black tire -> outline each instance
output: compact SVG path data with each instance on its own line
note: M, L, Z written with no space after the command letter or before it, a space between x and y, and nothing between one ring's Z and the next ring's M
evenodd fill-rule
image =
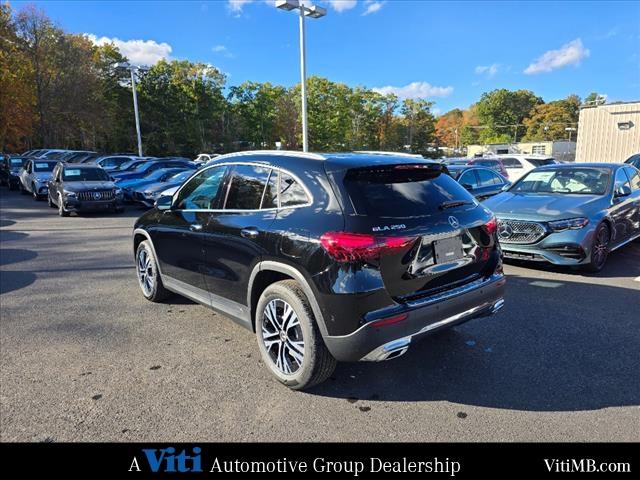
M16 190L18 188L14 186L13 183L9 182L8 185L9 190L12 191Z
M257 340L262 359L265 364L277 380L294 390L303 390L323 382L332 374L337 363L326 347L323 340L307 298L299 284L293 280L283 280L268 286L261 295L257 305L255 323ZM292 327L285 326L284 341L282 335L273 332L277 331L265 312L268 305L274 302L288 305L296 316L299 323ZM303 343L303 357L299 364L291 354L286 356L296 368L287 373L277 366L278 360L274 360L273 356L280 358L280 352L290 352L299 353L288 345ZM267 348L263 336L263 326L271 337L280 339L280 345L274 345L277 350ZM294 340L289 339L289 335L294 336ZM280 363L286 362L287 358Z
M19 190L22 195L27 195L28 193L24 187L21 181L19 183Z
M35 184L32 184L32 196L34 200L35 201L39 201L41 198L38 194L36 189Z
M64 204L63 200L61 196L59 196L58 199L58 213L60 217L68 217L70 216L70 212L69 212L64 208Z
M55 204L52 200L51 196L48 192L47 197L47 203L50 208L57 208Z
M591 261L583 267L586 272L596 273L602 270L608 257L609 251L608 247L611 237L611 233L609 227L606 223L601 223L594 232L594 236L591 248Z
M171 292L164 288L158 267L156 258L154 254L149 241L145 240L140 243L136 251L135 262L137 276L139 285L145 298L151 302L158 303L171 296ZM141 274L142 266L140 262L142 251L150 261L146 270L147 278L152 277L152 283L151 288L145 288L144 281Z

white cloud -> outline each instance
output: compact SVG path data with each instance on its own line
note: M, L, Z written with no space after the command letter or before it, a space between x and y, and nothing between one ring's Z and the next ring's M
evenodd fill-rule
M242 11L244 6L250 3L253 3L253 0L228 0L228 7L232 12L239 13Z
M233 53L229 51L229 49L224 45L215 45L212 49L213 52L222 55L227 58L233 58L235 57Z
M475 74L478 75L485 75L489 78L495 76L498 71L499 67L499 64L494 63L494 64L483 66L482 65L475 67Z
M400 87L390 86L386 86L378 88L374 88L373 90L384 95L392 93L401 99L412 98L445 97L450 95L453 91L453 87L449 86L446 87L434 86L426 82L413 82L405 86Z
M562 46L560 49L547 51L527 67L524 71L525 74L536 74L544 72L549 72L570 65L579 65L581 61L590 56L590 51L583 46L581 39L578 38Z
M122 40L116 37L110 38L105 36L101 37L91 34L84 35L96 45L103 45L108 43L112 43L119 49L120 53L128 59L133 65L152 65L163 59L169 59L173 48L165 42L159 43L153 40Z
M362 15L364 16L378 12L384 5L387 2L383 1L366 0L365 3L366 9Z
M329 0L329 4L330 4L332 8L338 12L341 12L352 9L357 5L357 0Z

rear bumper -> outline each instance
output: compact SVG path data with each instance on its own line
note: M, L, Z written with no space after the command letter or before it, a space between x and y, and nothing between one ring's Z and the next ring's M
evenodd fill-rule
M405 352L413 342L424 336L465 322L477 318L492 315L502 307L505 284L504 274L495 274L490 277L439 296L426 298L394 308L393 315L407 314L407 318L397 323L380 327L373 326L369 322L351 334L342 336L324 336L325 344L333 356L339 361L378 361L394 358Z

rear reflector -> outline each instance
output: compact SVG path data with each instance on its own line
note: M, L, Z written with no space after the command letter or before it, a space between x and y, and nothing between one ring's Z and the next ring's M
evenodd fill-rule
M381 255L405 248L415 241L415 237L386 237L345 232L327 232L320 237L320 242L322 246L333 259L339 262L352 262L362 260L371 260L379 258Z
M390 317L383 319L377 320L370 323L371 327L381 327L391 325L405 320L409 316L405 312L404 314L400 314Z

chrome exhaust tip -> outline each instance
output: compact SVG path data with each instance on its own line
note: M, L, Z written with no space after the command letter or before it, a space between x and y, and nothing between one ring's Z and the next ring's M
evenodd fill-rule
M504 307L504 299L500 299L494 303L491 309L491 314L495 314L496 313Z
M362 359L362 361L372 361L376 362L394 359L401 356L407 352L411 342L411 337L405 337L387 343L377 348Z

